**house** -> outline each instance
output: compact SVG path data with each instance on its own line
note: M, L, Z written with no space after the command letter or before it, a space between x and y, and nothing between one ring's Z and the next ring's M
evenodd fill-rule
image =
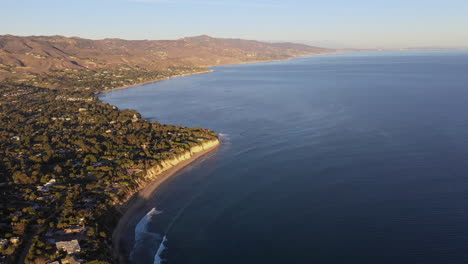
M79 233L85 230L85 228L81 226L74 226L64 229L65 234L70 234Z
M142 144L141 143L141 147L144 149L148 148L146 147L149 146L149 142L147 142Z
M66 150L64 149L61 149L57 150L57 153L61 154L65 154L66 152Z
M1 249L5 248L8 244L9 240L8 242L8 239L0 239L0 249Z
M38 191L43 192L48 192L50 188L54 185L55 185L56 181L55 179L51 179L51 180L42 186L38 186L37 189Z
M132 175L142 172L142 170L133 168L129 168L131 169L127 169L127 175Z
M132 118L132 122L137 122L139 119L137 115L135 113Z
M15 245L19 244L20 240L20 238L18 237L11 237L10 239L10 243L14 244Z
M79 161L76 161L72 163L72 166L75 167L80 167L84 164L83 163Z
M108 165L112 163L112 161L108 160L102 160L93 164L94 167L99 167Z
M95 199L93 198L85 198L83 201L86 203L90 203L95 201Z
M58 250L64 250L69 254L79 253L81 250L78 240L74 239L76 240L66 241L64 241L56 242L56 246Z

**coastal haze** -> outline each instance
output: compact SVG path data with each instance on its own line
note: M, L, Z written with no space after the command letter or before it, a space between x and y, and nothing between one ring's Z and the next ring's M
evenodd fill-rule
M468 145L468 116L466 112L468 71L468 51L408 51L403 52L357 52L308 57L289 61L215 67L213 73L178 78L102 94L100 99L121 108L137 109L146 118L166 123L206 127L219 132L223 143L217 152L190 166L160 186L147 208L138 214L139 226L128 226L129 232L139 241L125 249L132 257L133 263L159 263L161 257L171 263L464 263L468 261L467 197ZM160 242L165 234L167 240L161 248Z

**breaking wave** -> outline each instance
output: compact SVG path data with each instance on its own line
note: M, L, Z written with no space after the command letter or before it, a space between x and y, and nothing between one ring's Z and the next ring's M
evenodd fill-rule
M219 133L218 136L223 144L226 145L226 144L229 145L231 140L230 135L228 134L223 133Z
M153 216L158 214L161 213L155 209L157 208L154 208L148 212L138 223L135 228L135 241L141 240L143 235L147 234L151 234L156 235L155 233L152 233L148 231L148 224L151 220Z
M164 236L162 241L161 242L159 247L154 258L154 264L160 264L164 261L163 260L161 256L161 255L166 248L167 247L163 244L167 241L167 236Z
M135 256L141 255L141 250L147 248L147 245L153 245L156 247L157 244L163 244L159 242L164 240L160 234L149 231L149 224L154 216L162 212L156 210L156 208L151 209L138 223L135 228L135 236L134 245L129 257L131 261L135 260Z

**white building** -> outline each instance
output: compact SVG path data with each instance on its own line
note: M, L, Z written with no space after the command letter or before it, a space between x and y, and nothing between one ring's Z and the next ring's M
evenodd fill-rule
M55 179L51 179L51 180L42 186L38 186L37 189L38 191L43 192L48 192L51 187L56 183L56 180Z
M77 253L81 251L81 249L77 240L73 240L69 241L64 241L56 242L56 246L58 250L65 250L68 254L72 254Z

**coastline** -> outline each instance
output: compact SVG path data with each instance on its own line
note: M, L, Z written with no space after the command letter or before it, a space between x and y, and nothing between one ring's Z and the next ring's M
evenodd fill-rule
M131 195L130 199L128 200L120 206L116 206L116 209L122 214L116 227L113 232L112 239L112 249L114 257L120 263L128 263L128 258L127 254L120 248L125 241L128 244L132 242L134 237L134 230L127 227L133 227L137 224L141 217L138 212L147 211L148 201L156 193L159 186L182 169L198 160L202 157L218 149L221 143L220 139L215 139L206 142L198 146L193 147L180 157L178 157L172 162L169 161L166 166L153 168L149 170L145 177L149 178L147 182L142 185L141 190Z
M159 186L182 169L187 166L193 163L202 157L216 150L221 143L217 138L217 144L209 148L192 154L189 158L171 166L170 168L152 177L153 179L146 182L139 191L131 195L131 197L121 205L115 206L116 210L122 214L112 235L112 249L114 257L119 263L128 263L128 252L122 251L122 245L128 245L132 244L134 237L134 228L142 216L138 212L148 212L152 207L147 205L149 198L153 197ZM98 95L116 90L125 89L150 83L153 83L178 77L202 74L213 72L215 71L211 69L207 69L209 70L192 73L177 75L151 81L115 88L101 92ZM253 61L209 66L206 67L211 67L231 65L237 65L259 63L285 61L312 56L338 53L343 51L334 51L336 52L307 54L285 59Z
M203 71L190 73L182 74L175 75L159 79L152 80L139 83L114 88L100 92L96 95L99 95L118 90L130 88L151 83L155 83L160 81L169 80L175 78L194 75L205 74L210 73L215 71L209 68L210 67L226 66L231 65L235 65L252 64L257 63L274 62L287 61L295 59L303 58L311 56L325 55L338 53L347 52L348 51L332 51L334 52L320 53L316 53L301 55L294 57L284 59L266 60L261 60L242 62L235 63L231 63L216 65L210 65L206 66L207 70Z
M340 53L349 52L351 51L347 51L337 50L339 51L335 51L323 53L314 53L310 54L300 55L294 57L282 59L262 60L251 61L235 63L231 63L216 65L206 66L209 67L216 67L225 66L236 65L253 64L257 63L276 62L281 62L288 61L296 59L311 57L323 55L326 55ZM213 72L214 70L210 71Z
M179 77L194 75L210 73L214 71L210 69L207 70L198 72L174 75L169 77L147 81L140 83L134 84L118 87L103 91L98 93L98 95L113 91L118 90L130 88L146 84L153 83L165 80L167 80Z

